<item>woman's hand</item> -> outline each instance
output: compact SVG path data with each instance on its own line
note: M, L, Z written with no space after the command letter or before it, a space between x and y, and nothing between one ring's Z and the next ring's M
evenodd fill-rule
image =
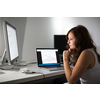
M63 53L63 60L64 60L68 59L68 61L72 53L72 50L70 48L69 50L65 50Z

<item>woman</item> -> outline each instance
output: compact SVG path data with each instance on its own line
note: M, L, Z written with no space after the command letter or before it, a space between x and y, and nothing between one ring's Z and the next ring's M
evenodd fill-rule
M93 83L95 84L100 83L100 55L97 53L96 48L90 35L88 31L84 26L80 25L78 25L78 26L71 29L66 36L66 38L68 42L67 46L69 49L70 50L65 50L63 53L63 57L65 73L68 83L74 83L80 79L81 83L86 84L93 84ZM69 62L69 58L71 57L72 54L72 63L74 67L73 70L71 70Z

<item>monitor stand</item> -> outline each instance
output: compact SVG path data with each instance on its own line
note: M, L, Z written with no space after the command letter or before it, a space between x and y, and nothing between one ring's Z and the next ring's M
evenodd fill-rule
M13 67L13 65L4 65L4 62L6 54L6 49L5 49L1 58L0 65L0 69L7 70L14 68Z

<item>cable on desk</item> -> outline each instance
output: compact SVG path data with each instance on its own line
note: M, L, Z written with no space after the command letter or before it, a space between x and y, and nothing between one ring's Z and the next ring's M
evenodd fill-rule
M41 72L35 72L43 75L43 84L46 84L44 83L45 81L45 75Z

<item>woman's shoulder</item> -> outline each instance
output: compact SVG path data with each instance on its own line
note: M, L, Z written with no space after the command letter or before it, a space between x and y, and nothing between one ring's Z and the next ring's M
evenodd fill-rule
M93 48L88 48L90 49L86 49L81 52L85 53L92 53L93 52Z
M80 56L81 56L84 61L88 62L89 65L87 69L93 68L95 64L95 57L94 53L90 50L88 49L86 49L82 51Z
M93 52L89 49L86 49L81 52L82 53L87 54L91 54Z
M89 58L94 58L94 52L93 54L92 49L86 49L82 51L81 54L81 55L85 56L88 60L88 58L91 59Z

